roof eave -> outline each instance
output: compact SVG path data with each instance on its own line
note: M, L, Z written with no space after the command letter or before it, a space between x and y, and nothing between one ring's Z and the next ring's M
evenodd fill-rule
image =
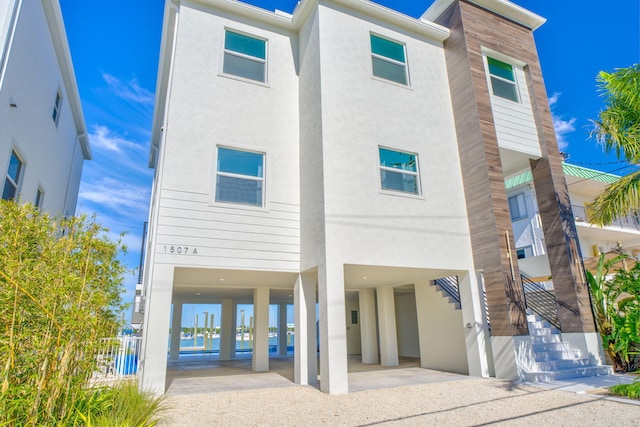
M535 30L545 23L546 19L524 8L506 0L466 0L467 2L475 4L526 27L532 30ZM429 20L436 20L450 5L459 0L436 0L423 15L422 18Z
M60 6L58 1L45 0L41 0L58 62L61 69L62 78L65 87L68 100L72 113L76 129L82 149L84 160L91 160L92 156L88 138L86 133L86 126L83 113L74 69L72 61L67 37Z

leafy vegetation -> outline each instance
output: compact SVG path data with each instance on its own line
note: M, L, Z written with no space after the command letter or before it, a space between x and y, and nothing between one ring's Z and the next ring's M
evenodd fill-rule
M630 270L619 269L614 277L610 277L610 267L626 257L622 254L605 262L605 255L601 253L595 277L591 272L587 271L587 278L591 291L593 308L599 332L602 338L604 348L612 361L617 372L624 372L633 369L636 359L634 354L640 343L640 263L636 263Z
M90 397L92 405L100 401L102 395L91 395L87 388L91 375L97 370L95 356L102 345L100 339L114 334L117 328L117 314L124 307L121 298L125 268L117 257L125 248L119 243L113 243L106 236L107 230L87 218L53 218L28 204L0 201L0 328L0 425L74 425L67 423L81 410L79 405Z
M601 72L598 77L599 86L606 98L605 108L594 123L595 127L594 133L598 141L604 148L606 152L615 152L618 158L634 165L640 164L640 64L636 64L630 67L619 69L612 73ZM631 210L637 210L640 206L640 171L636 171L620 179L609 186L589 206L588 212L589 221L595 224L602 225L610 224L616 218L627 215Z
M609 392L614 395L626 397L633 399L637 399L640 400L640 381L636 381L631 384L620 384L609 387Z

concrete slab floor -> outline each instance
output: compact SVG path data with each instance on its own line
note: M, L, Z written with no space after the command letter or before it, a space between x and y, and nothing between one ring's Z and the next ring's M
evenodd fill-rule
M269 372L258 373L251 371L251 356L242 355L231 361L219 361L216 356L185 357L177 361L168 361L167 372L167 395L201 394L205 393L295 386L294 375L293 356L271 356L269 363ZM400 358L400 366L388 367L377 364L362 364L359 356L350 356L348 365L349 385L350 392L354 392L411 385L463 380L471 378L469 376L420 368L418 358ZM318 388L319 384L313 385Z

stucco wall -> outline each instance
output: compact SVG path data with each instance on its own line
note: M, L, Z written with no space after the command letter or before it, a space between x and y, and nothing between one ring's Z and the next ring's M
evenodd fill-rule
M76 138L76 127L68 101L69 97L65 88L41 1L24 1L22 5L11 50L7 58L6 72L0 92L0 130L0 170L3 185L12 149L16 151L24 163L18 191L20 200L34 203L38 187L44 191L42 208L55 214L74 214L83 161L82 151ZM57 127L52 118L57 90L62 92L62 104ZM15 108L9 107L10 102L16 104Z
M176 50L167 125L156 241L156 262L211 267L272 269L295 271L299 270L299 198L297 38L293 35L227 16L223 13L190 8L184 3L180 9ZM265 206L261 208L214 202L217 145L265 153ZM268 81L266 85L243 81L222 74L222 65L225 27L267 39ZM176 254L178 247L182 248L182 254Z
M381 25L355 13L321 4L319 8L320 19L322 90L322 125L327 255L344 263L466 269L471 265L470 243L444 55L441 45L397 28ZM422 194L415 196L381 190L378 146L417 153L418 157ZM407 87L372 77L370 37L371 31L405 44L411 85Z

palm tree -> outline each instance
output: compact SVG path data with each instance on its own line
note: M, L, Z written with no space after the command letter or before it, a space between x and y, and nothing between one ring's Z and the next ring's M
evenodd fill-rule
M636 64L630 67L618 69L614 73L600 72L598 76L599 87L607 98L606 107L600 114L595 123L594 134L598 142L602 144L606 152L615 152L619 159L623 160L633 165L640 165L640 64ZM605 225L609 224L618 217L626 215L633 209L640 209L640 170L623 177L609 186L589 205L588 214L590 222L600 225Z

